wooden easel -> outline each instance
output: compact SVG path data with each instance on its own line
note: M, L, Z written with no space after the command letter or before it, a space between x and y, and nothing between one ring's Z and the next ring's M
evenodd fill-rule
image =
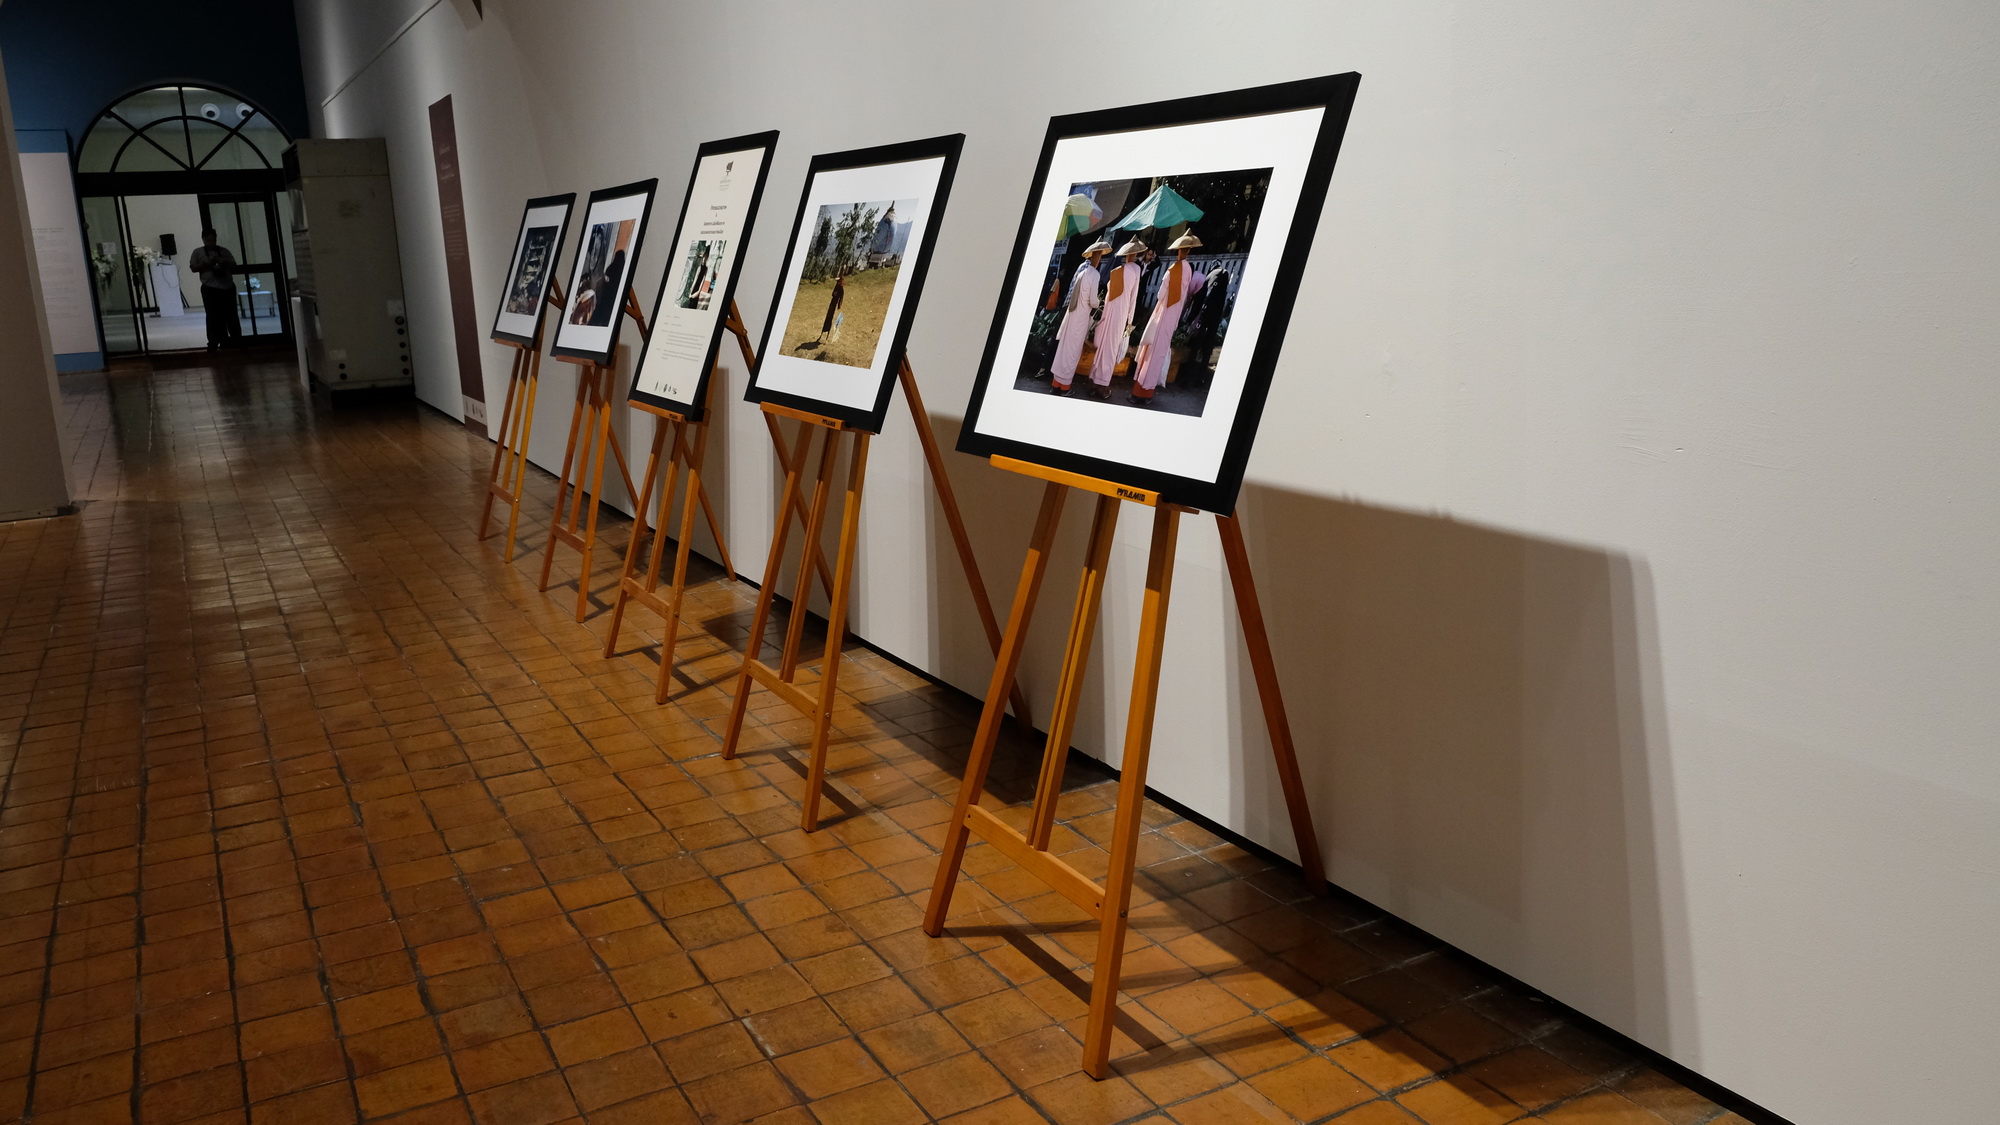
M1180 516L1187 509L1161 501L1155 493L997 456L994 465L1048 481L945 841L924 921L925 933L941 936L966 848L974 833L1097 919L1100 927L1083 1053L1083 1069L1096 1079L1106 1077L1144 798ZM1076 711L1081 695L1121 500L1155 508L1135 668L1108 869L1102 886L1048 850ZM1016 830L979 804L999 733L1002 701L1013 685L1035 603L1067 494L1072 487L1099 494L1037 788L1026 832ZM1306 880L1317 893L1326 893L1323 869L1241 530L1236 517L1217 515L1217 525Z
M861 499L870 433L852 429L839 420L767 403L762 406L786 473L778 519L724 739L723 758L734 759L753 681L764 686L814 721L801 823L806 832L817 829L825 778L831 719L851 588ZM814 567L826 583L818 548L841 435L853 435L834 578L828 589L827 638L816 698L794 684ZM898 376L982 624L997 657L1002 648L1001 633L910 365L905 358L899 366ZM758 658L782 566L793 513L800 503L802 476L816 429L825 433L811 501L803 517L805 537L779 666L774 668ZM801 422L797 442L787 458L776 420L783 416ZM1011 682L1000 698L1009 699L1021 723L1032 721L1025 695Z
M488 528L496 497L508 505L507 537L502 561L512 561L513 557L541 357L541 326L538 322L534 341L526 345L510 340L497 341L515 349L493 463L478 532L479 542L493 534ZM559 282L552 281L545 300L560 312L567 306Z
M767 403L760 405L769 417L789 417L802 423L786 474L778 518L724 738L723 758L734 758L754 679L814 722L806 791L803 801L802 825L808 832L816 828L849 598L870 435L835 419ZM816 553L842 437L853 438L827 623L827 637L816 697L794 684L814 569L806 564ZM758 658L782 566L791 525L790 513L799 493L803 466L817 430L823 436L820 458L804 532L804 544L779 666L774 668Z
M633 601L657 613L664 622L655 703L667 702L684 599L696 497L703 495L701 473L709 432L719 405L721 380L710 374L706 418L696 423L683 414L638 403L633 405L658 416L645 478L634 505L642 520L664 455L668 459L645 577L635 577L643 529L635 523L615 598L604 654L607 659L614 655L627 603ZM665 543L668 536L676 478L684 465L688 476L670 588L664 598L659 591ZM755 365L748 334L732 301L723 326L737 335L748 370ZM726 575L734 580L736 572L722 536L716 531L716 543ZM687 429L699 427L691 450L686 442Z
M579 366L576 397L538 588L541 592L548 589L556 545L561 542L581 551L576 620L581 622L587 614L605 455L608 447L630 497L639 497L611 419L617 396L615 366L560 355L556 358ZM643 339L651 332L634 292L627 287L622 312L635 320ZM723 538L706 494L698 489L699 502L718 543Z

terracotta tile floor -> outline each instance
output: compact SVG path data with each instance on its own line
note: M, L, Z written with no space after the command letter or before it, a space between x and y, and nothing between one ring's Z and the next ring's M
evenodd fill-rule
M1627 1123L1741 1121L1353 899L1310 900L1292 874L1159 807L1150 807L1115 1078L1095 1083L1076 1071L1089 927L1068 903L976 847L949 937L931 941L916 928L974 707L858 646L845 668L834 766L851 812L810 837L797 830L798 765L776 749L804 725L760 693L742 763L717 757L726 678L748 622L750 591L703 572L676 699L652 705L652 650L601 658L603 617L576 625L564 590L534 591L531 554L508 565L472 534L490 446L437 414L411 406L319 412L279 364L64 377L86 506L70 518L0 526L0 1117L36 1121L488 1121L1058 1122ZM1060 836L1081 867L1101 862L1111 788L1098 773L1074 770ZM996 771L1001 791L1025 799L1032 762L1017 752ZM553 487L542 476L526 511L538 540Z

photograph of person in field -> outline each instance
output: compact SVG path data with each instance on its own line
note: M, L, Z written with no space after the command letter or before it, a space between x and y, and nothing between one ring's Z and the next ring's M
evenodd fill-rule
M914 214L916 199L827 204L819 208L791 312L780 345L781 354L860 368L871 368L902 266L913 222L900 217Z

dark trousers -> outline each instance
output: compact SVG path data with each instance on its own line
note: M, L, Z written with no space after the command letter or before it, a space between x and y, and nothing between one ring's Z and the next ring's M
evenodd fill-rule
M241 332L236 305L236 295L233 289L217 289L204 286L201 290L206 317L206 332L208 344L212 347L225 345L240 340Z

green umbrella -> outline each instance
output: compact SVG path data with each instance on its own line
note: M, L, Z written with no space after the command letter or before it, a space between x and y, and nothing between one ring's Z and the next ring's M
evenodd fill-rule
M1057 240L1060 241L1094 229L1103 219L1102 211L1089 196L1079 193L1071 195L1066 201L1060 216Z
M1148 228L1167 228L1201 219L1205 213L1170 187L1163 184L1152 192L1144 201L1112 229L1135 231Z

